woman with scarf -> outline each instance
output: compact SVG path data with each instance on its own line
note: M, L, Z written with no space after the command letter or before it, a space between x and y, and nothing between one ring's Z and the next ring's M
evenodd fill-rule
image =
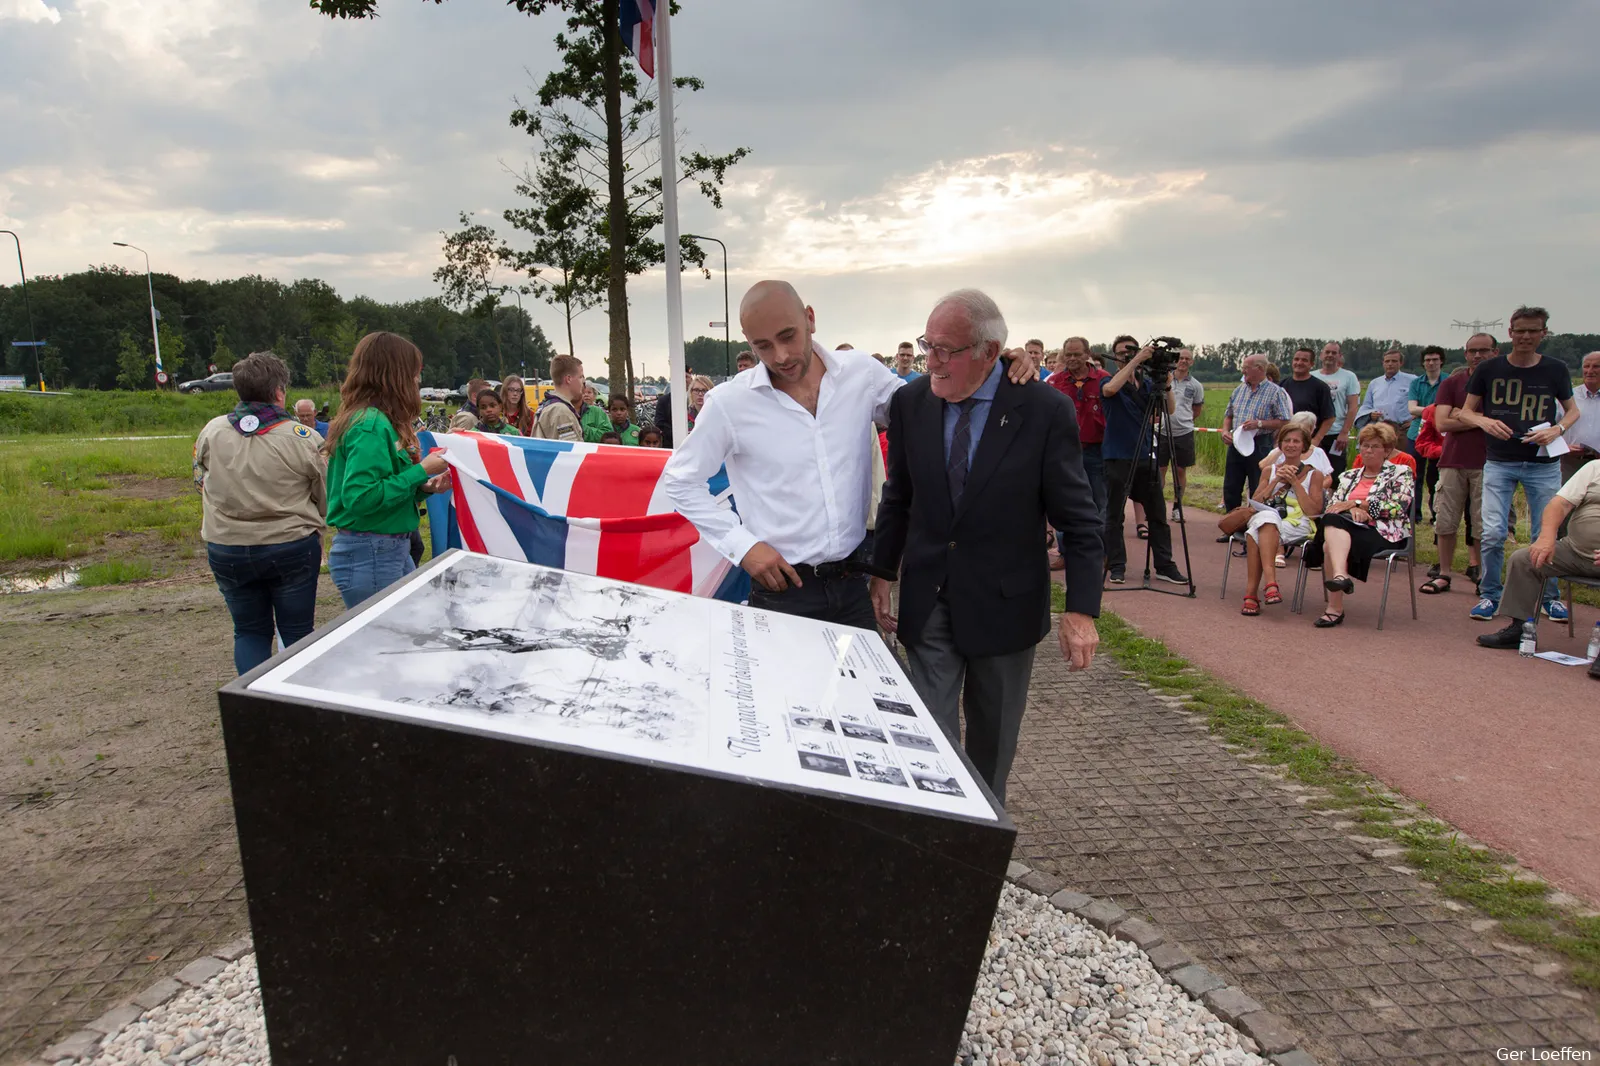
M193 476L203 502L202 534L209 564L234 622L234 662L241 675L270 658L275 629L287 646L311 633L322 553L325 498L325 464L318 435L293 417L284 406L290 371L272 352L257 352L233 366L233 384L240 401L233 411L210 421L199 434L193 452Z
M418 503L429 493L448 489L447 465L440 451L423 458L413 423L420 413L421 352L410 341L390 332L366 334L355 348L341 391L341 408L322 450L327 457L328 524L336 529L328 558L329 570L347 608L351 609L415 569L409 550L411 533L419 527Z

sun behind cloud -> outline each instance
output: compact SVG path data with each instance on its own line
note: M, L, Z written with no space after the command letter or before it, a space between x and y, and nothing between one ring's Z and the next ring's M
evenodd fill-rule
M783 185L777 173L766 172L729 195L765 203L758 231L766 236L755 258L758 272L776 270L820 274L937 266L1077 242L1100 242L1113 236L1122 220L1144 206L1193 194L1206 179L1202 171L1177 171L1122 177L1079 165L1063 166L1053 153L1013 152L952 161L888 183L876 193L833 205L809 199Z

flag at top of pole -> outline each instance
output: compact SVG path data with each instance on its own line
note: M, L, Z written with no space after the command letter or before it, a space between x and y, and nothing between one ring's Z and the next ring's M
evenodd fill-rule
M636 57L643 72L657 81L660 122L659 126L668 346L668 393L675 444L688 434L686 363L683 335L680 231L676 190L678 185L671 51L670 0L666 0L658 9L655 0L618 0L619 27L622 44Z
M620 27L622 44L637 60L642 71L649 77L655 78L655 50L653 28L655 13L653 0L618 0L620 11Z

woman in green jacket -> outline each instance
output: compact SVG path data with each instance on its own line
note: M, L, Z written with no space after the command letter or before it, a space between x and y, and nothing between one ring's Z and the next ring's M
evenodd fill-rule
M422 458L413 424L420 412L421 352L409 341L393 333L381 332L365 335L355 348L341 391L341 406L323 449L328 458L327 487L328 525L335 531L328 557L329 571L348 609L354 607L415 569L409 550L411 533L419 528L418 502L427 494L448 489L447 465L440 451Z

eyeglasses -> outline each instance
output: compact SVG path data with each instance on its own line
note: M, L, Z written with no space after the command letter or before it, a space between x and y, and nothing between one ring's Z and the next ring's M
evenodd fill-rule
M1468 354L1487 354L1497 352L1498 348L1489 346L1481 346L1477 347L1469 347L1464 350Z
M943 346L931 344L924 335L916 340L917 349L926 357L947 361L957 355L961 354L979 346L979 342L975 342L960 348L953 349Z

